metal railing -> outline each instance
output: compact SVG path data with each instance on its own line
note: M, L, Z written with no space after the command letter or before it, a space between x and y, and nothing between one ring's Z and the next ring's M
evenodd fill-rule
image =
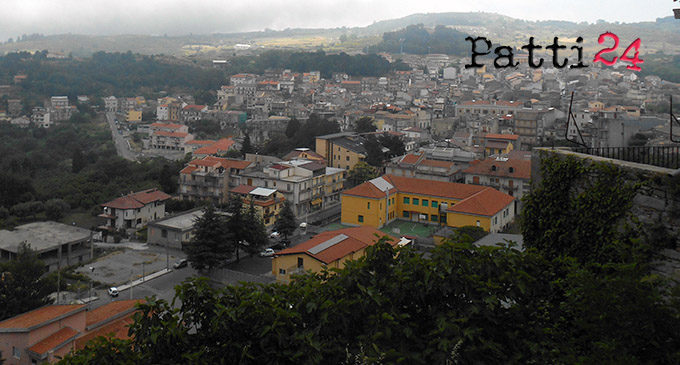
M594 148L578 147L572 148L572 151L596 156L609 158L667 168L676 169L680 168L680 146L643 146L639 147L606 147Z

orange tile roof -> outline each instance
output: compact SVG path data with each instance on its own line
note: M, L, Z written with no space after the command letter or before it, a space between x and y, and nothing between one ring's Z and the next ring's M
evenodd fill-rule
M157 122L151 124L151 127L165 128L172 129L178 129L184 127L184 125L171 123L157 123Z
M59 330L46 338L31 346L28 350L37 354L42 355L51 350L65 343L70 341L80 333L70 327L64 327Z
M123 300L119 301L115 301L99 307L86 313L86 327L99 323L116 316L117 315L135 308L136 304L143 302L140 300Z
M193 154L202 154L209 155L227 151L233 146L235 142L230 138L223 138L210 145L202 147L196 150Z
M0 322L0 328L30 328L61 316L73 313L79 310L84 310L85 305L50 305L48 306L42 307L13 317Z
M255 186L245 185L242 184L230 190L230 192L240 194L247 194L251 192L251 191L255 189Z
M100 336L106 336L111 335L115 338L122 339L126 339L130 338L129 334L129 327L134 321L132 317L133 312L123 317L87 333L76 339L76 350L79 350L85 347L89 341Z
M512 140L517 140L519 137L519 135L513 134L486 134L485 137L487 139L493 139Z
M418 162L422 156L423 155L421 155L414 153L413 153L405 155L400 162L401 163L410 164L414 164Z
M510 158L506 161L496 160L495 157L491 157L473 164L463 171L463 173L469 174L504 177L510 177L528 180L531 178L531 160L515 158ZM509 172L511 167L514 172ZM493 168L495 165L495 171Z
M389 242L394 245L398 242L397 238L380 231L375 228L368 226L361 226L320 233L309 240L301 243L293 247L288 248L277 253L277 255L306 254L326 264L334 262L352 253L369 246L374 245L379 238L385 236L389 236ZM332 246L315 254L312 253L308 250L339 235L344 234L347 238Z
M211 161L215 161L220 163L223 168L228 169L233 168L236 169L245 169L253 163L250 161L240 160L211 156L207 156L202 160Z
M200 111L207 107L204 105L188 105L184 107L183 110L187 111L191 110L196 111Z
M159 131L155 131L154 130L153 135L160 136L172 137L183 138L187 136L189 134L185 132L175 132Z
M163 201L171 198L171 196L155 188L153 189L149 189L124 196L100 205L116 209L131 209L140 208L149 203L156 201Z
M448 208L448 212L454 212L478 215L491 217L509 205L514 199L513 197L490 187L485 187L483 190L467 198Z
M194 171L198 169L197 167L193 166L186 166L179 172L182 174L190 174Z
M398 191L403 192L449 198L462 200L484 189L485 187L474 185L470 185L458 183L446 182L404 177L389 175L382 176L394 185Z
M351 189L342 192L343 195L351 195L371 198L378 199L385 197L385 193L379 189L369 181L367 181ZM397 191L394 189L390 189L389 194L393 194Z

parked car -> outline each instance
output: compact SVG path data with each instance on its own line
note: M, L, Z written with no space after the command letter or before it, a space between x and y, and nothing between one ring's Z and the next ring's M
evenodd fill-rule
M187 266L188 264L188 260L186 259L181 259L177 261L176 261L173 266L175 269L179 269Z
M115 287L110 287L108 290L108 294L112 297L117 297L119 293L117 288Z
M262 257L270 257L274 255L275 253L274 249L271 248L267 248L259 253L259 256Z
M276 239L274 238L279 238L280 234L279 232L275 231L270 234L270 238Z

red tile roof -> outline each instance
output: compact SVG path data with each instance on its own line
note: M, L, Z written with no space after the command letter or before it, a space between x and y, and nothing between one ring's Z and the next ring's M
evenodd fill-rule
M174 137L179 138L183 138L187 136L189 134L185 132L175 132L159 131L155 131L154 130L153 135L159 136Z
M342 192L343 195L351 195L371 198L378 199L385 197L385 192L381 190L374 185L369 181L368 181L351 189ZM389 194L393 194L397 191L394 189L390 189ZM388 175L382 176L384 177Z
M76 339L76 351L84 348L89 341L100 336L106 336L111 335L115 338L122 339L126 339L130 338L129 334L129 327L134 321L132 317L134 312L130 313L130 314L87 333L84 335Z
M160 123L156 122L151 124L151 127L163 128L174 129L179 129L183 127L184 127L184 125L171 123Z
M490 187L485 187L483 190L467 198L448 208L448 212L454 212L478 215L487 216L491 217L509 205L514 199L513 197L499 191Z
M247 194L249 193L256 188L256 187L248 185L240 185L230 190L230 192L240 194Z
M215 141L209 140L192 140L185 143L189 145L195 144L200 145L209 145L215 143Z
M33 310L16 316L0 322L0 328L30 328L61 316L73 313L84 308L84 305L50 305Z
M91 326L102 322L118 315L127 311L130 311L135 308L136 304L143 302L140 300L123 300L119 301L115 301L99 307L86 313L86 328Z
M64 343L69 342L80 333L70 327L63 327L61 329L44 339L30 347L28 350L37 354L42 355Z
M199 112L205 108L207 107L204 105L188 105L184 107L183 110L188 111L195 111Z
M309 240L301 243L293 247L288 248L277 253L277 255L306 254L326 264L334 262L352 253L374 244L380 238L387 235L391 244L395 245L399 240L395 237L368 226L361 226L320 233ZM309 250L320 244L342 234L349 237L315 254L311 253Z
M230 138L223 138L211 144L200 148L193 153L199 155L197 154L209 155L221 153L226 152L233 146L235 142Z
M400 163L411 164L415 164L419 161L422 156L421 154L411 153L406 155L405 155L400 162Z
M157 189L149 189L124 196L113 200L107 203L101 204L103 206L118 209L131 209L140 208L147 204L157 201L163 201L171 198L171 196Z
M474 185L470 185L458 183L436 181L388 175L382 176L394 185L398 191L403 192L426 195L462 200L477 192L482 191L485 187Z

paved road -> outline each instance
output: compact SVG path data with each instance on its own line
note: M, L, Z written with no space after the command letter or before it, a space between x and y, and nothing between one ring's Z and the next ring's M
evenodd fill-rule
M106 115L107 121L111 130L113 139L118 155L128 160L135 161L137 158L136 153L130 150L130 146L125 134L121 134L115 122L116 118L115 113L109 112Z

